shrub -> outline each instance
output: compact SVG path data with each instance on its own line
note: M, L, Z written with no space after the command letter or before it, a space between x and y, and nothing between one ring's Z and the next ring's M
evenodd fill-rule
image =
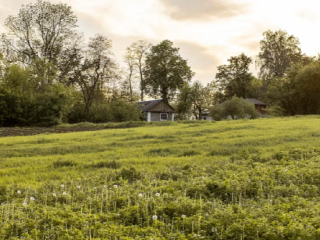
M258 118L259 114L256 110L254 104L244 99L236 97L234 97L230 100L224 102L224 103L215 106L210 109L210 115L213 119L218 121L224 119L230 118L235 119L239 119L248 118L253 119Z
M141 111L135 103L129 103L122 101L113 101L113 102L102 104L93 109L92 116L92 121L96 123L111 122L118 122L135 121L139 121L141 116Z

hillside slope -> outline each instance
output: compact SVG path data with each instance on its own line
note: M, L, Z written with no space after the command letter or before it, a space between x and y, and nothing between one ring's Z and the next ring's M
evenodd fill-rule
M80 132L64 134L42 134L37 136L0 138L0 239L94 239L320 239L320 118L315 116L216 122L204 122L166 123L161 126L150 126L126 129L112 129L90 132Z

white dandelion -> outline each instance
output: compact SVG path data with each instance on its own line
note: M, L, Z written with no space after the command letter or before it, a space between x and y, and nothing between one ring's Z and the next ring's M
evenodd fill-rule
M107 185L104 185L104 188L107 188Z
M155 195L156 197L160 197L160 193L156 193Z
M144 195L141 193L139 193L138 196L141 197Z
M80 185L76 187L79 189L82 187Z
M157 220L158 218L158 216L157 215L153 215L152 218L153 220Z
M185 217L186 219L186 215L183 214L181 217L184 219Z
M61 184L61 188L64 188L66 186L63 184Z
M21 194L21 191L19 190L18 189L17 194Z
M116 185L114 185L114 188L118 188L118 186Z
M54 193L52 194L54 198L55 197L58 196Z
M63 192L63 195L67 195L67 193L65 192Z
M25 207L28 205L27 202L24 202L23 205Z
M36 199L34 197L30 197L30 200L33 201Z

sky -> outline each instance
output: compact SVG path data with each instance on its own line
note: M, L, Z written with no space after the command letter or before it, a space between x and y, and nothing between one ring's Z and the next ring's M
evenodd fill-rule
M218 65L227 64L230 57L239 55L243 53L255 59L259 52L259 43L263 38L263 33L269 29L273 31L281 29L299 38L302 52L312 56L318 55L320 51L320 34L318 30L320 23L320 15L318 11L320 7L320 1L314 0L306 0L302 1L296 0L60 0L51 0L52 3L64 2L71 6L78 19L79 31L83 32L86 38L92 37L96 34L101 34L113 40L113 51L118 62L122 63L126 47L138 40L146 40L155 45L163 40L168 39L172 41L175 47L179 47L181 56L187 60L195 74L194 79L206 83L214 80ZM26 5L36 0L0 0L0 33L6 32L3 24L8 15L17 15L22 4ZM250 70L256 75L258 71L253 63Z

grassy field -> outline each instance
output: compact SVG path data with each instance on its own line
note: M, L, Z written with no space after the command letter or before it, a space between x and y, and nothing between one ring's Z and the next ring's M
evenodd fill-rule
M4 137L0 139L0 239L242 239L320 239L320 116L280 118L215 122L200 121L175 123L167 122L132 128L116 129L58 134L42 134L34 136ZM125 124L121 127L136 125Z

